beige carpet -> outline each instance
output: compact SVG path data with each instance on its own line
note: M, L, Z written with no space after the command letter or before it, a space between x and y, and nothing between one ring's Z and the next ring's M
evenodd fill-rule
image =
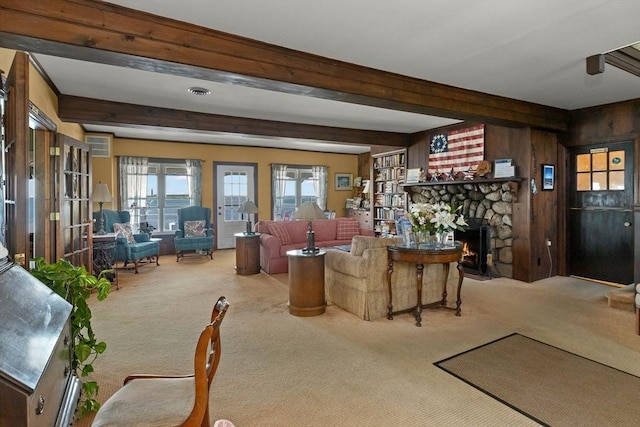
M513 334L436 363L440 368L537 421L547 426L564 425L595 425L640 426L640 405L629 404L629 396L640 396L640 378L519 334Z
M208 320L213 303L222 294L232 303L221 330L223 353L210 398L212 419L230 418L237 426L526 426L537 425L534 421L435 367L432 363L515 332L640 376L640 337L635 335L634 313L608 308L605 295L611 288L571 278L558 277L529 284L506 279L494 279L486 281L464 280L462 316L443 310L425 310L423 328L416 328L411 314L368 322L331 305L323 315L306 318L291 316L287 309L287 274L239 276L234 273L235 251L216 251L212 262L206 257L186 258L178 263L170 256L160 258L160 266L143 266L138 274L120 272L121 287L102 302L92 301L95 333L109 345L106 352L95 363L95 377L101 386L100 400L105 401L130 373L191 373L194 348L199 332ZM76 422L80 426L90 425L89 418ZM630 405L636 397L629 396Z

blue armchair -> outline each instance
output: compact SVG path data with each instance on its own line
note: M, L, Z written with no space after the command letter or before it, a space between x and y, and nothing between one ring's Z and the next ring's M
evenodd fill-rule
M211 213L210 208L197 206L191 206L184 208L178 209L177 213L178 217L178 228L176 231L174 240L177 259L177 263L184 255L185 251L193 251L196 253L203 253L213 259L214 237L214 233L210 223Z
M132 234L132 242L125 236L120 236L116 238L116 246L114 260L123 262L125 267L130 263L134 264L135 273L138 273L139 262L143 260L155 261L156 265L159 265L159 259L160 249L159 242L155 241L151 241L148 234L142 233L140 234ZM117 231L114 228L114 224L126 224L130 222L130 213L127 211L119 211L103 209L104 221L104 230L108 233L113 233ZM96 221L96 225L100 223L100 211L93 212L93 217Z

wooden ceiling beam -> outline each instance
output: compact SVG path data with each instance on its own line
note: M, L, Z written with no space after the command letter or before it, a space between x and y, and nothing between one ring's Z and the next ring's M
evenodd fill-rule
M171 129L181 131L215 132L300 139L357 144L368 146L377 146L409 147L411 141L409 134L331 127L236 117L145 106L65 95L59 95L58 114L61 120L86 124Z
M568 127L568 112L564 110L454 87L352 64L293 50L94 0L49 0L45 2L26 2L22 0L2 0L0 8L3 18L0 22L0 46L21 50L213 81L391 109L463 120L505 125L528 126L556 131L565 131Z

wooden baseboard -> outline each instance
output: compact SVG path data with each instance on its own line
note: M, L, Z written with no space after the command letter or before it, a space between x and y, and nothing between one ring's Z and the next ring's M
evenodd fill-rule
M629 285L612 282L611 282L595 279L579 276L573 275L569 276L572 277L584 280L593 282L604 285L619 288L621 288Z

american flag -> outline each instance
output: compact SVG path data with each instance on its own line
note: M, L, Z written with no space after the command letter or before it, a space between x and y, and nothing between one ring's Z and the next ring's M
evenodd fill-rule
M478 125L473 127L432 135L430 145L430 152L428 162L428 172L432 174L439 173L449 173L453 167L454 172L464 171L477 168L478 164L484 159L484 125Z

